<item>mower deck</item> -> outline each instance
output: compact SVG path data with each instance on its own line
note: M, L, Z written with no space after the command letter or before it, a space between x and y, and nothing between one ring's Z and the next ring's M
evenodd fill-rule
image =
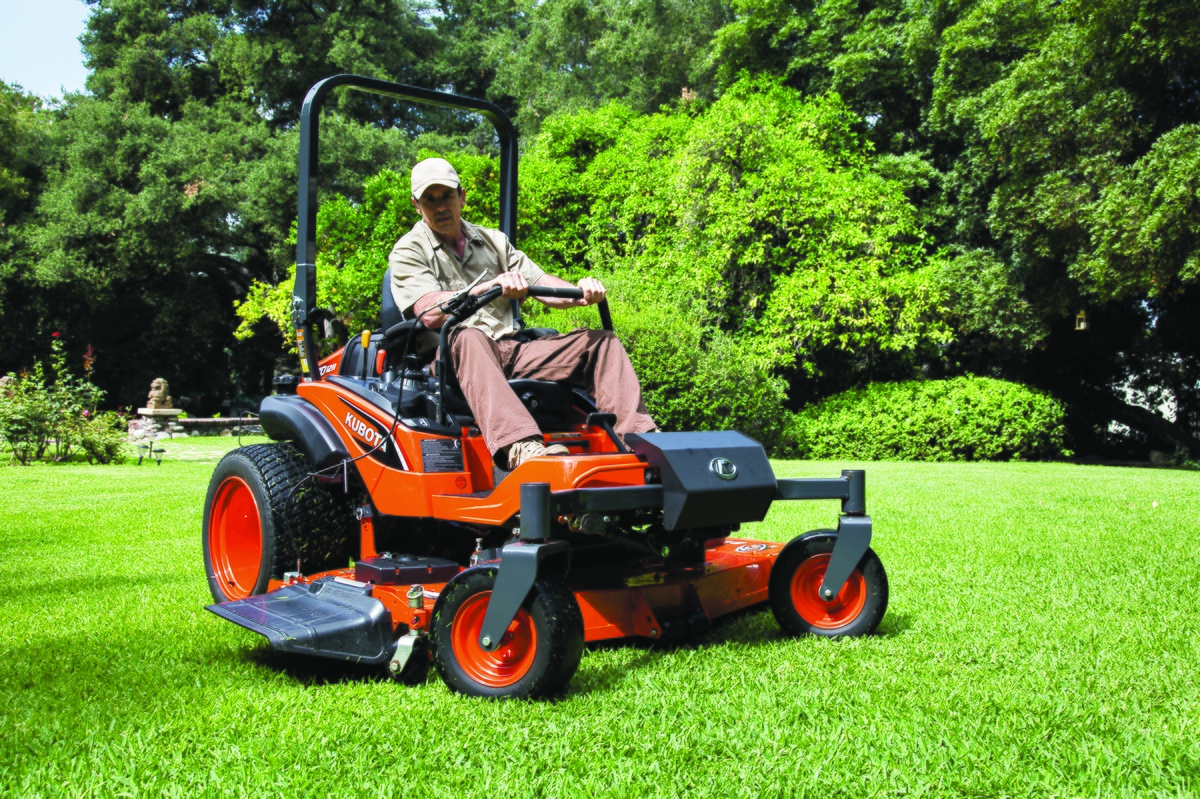
M640 637L656 640L670 640L706 631L714 619L766 601L771 567L782 549L782 544L740 539L713 540L705 550L704 563L686 566L653 565L649 568L615 575L611 569L572 572L567 579L583 614L585 642ZM348 654L344 645L315 646L308 642L319 639L340 640L346 632L373 629L379 622L369 609L348 605L347 596L376 598L389 613L392 637L408 632L427 632L434 606L446 583L373 585L356 581L353 567L282 581L270 581L268 594L207 607L224 618L267 637L275 648L340 658L363 659L373 662L383 658L366 653ZM333 579L337 587L314 593L297 589ZM415 587L421 589L420 607L412 607L408 595ZM316 604L323 601L337 604L322 614ZM296 629L312 627L314 631L299 636Z

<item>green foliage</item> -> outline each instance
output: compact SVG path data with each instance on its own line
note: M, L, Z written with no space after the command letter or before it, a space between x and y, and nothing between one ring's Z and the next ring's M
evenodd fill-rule
M42 106L38 98L23 93L20 88L0 81L0 223L10 222L25 209L31 193L32 184L36 178L36 154L31 151L31 145L36 145L40 120L37 113Z
M826 398L798 413L788 429L789 442L801 457L817 459L890 460L1033 460L1069 456L1064 447L1063 407L1056 399L1022 385L993 379L967 376L941 381L909 381L901 383L876 383Z
M1177 0L1079 2L994 0L932 5L914 0L812 3L807 0L733 0L735 19L717 34L713 54L722 86L732 86L743 69L768 72L811 95L833 90L867 123L858 128L886 155L878 160L879 171L901 181L938 258L935 280L956 340L922 365L941 375L972 371L1011 376L1050 389L1075 407L1073 434L1094 450L1114 413L1136 385L1140 403L1159 391L1170 395L1177 406L1174 440L1195 440L1200 424L1200 356L1193 321L1200 312L1195 286L1200 275L1200 168L1200 91L1193 77L1200 68L1200 27L1193 3ZM1102 326L1084 340L1073 331L1072 318L1085 307ZM1163 431L1152 425L1135 434L1160 439Z
M0 380L0 435L11 450L14 457L23 465L42 458L54 429L54 412L49 395L46 389L44 368L40 362L36 362L31 370L20 373L10 373Z
M715 328L708 327L670 302L657 302L639 292L635 278L616 274L605 278L616 331L628 352L642 387L644 400L652 417L664 430L738 430L757 439L770 451L779 451L788 414L784 408L786 383L773 374L769 360L747 343ZM526 309L533 311L531 324L561 328L599 326L595 308L583 308L552 312L538 311L531 302Z
M963 4L932 5L916 0L883 0L815 2L808 0L732 0L733 20L716 34L712 56L721 86L733 85L743 71L776 75L809 96L835 92L870 123L870 137L882 151L903 152L925 144L919 132L930 94L929 76L937 62L938 32Z
M115 411L101 411L89 415L81 430L80 446L84 451L89 463L108 464L124 460L131 452L128 440L128 418L125 414Z
M112 411L98 412L97 408L105 393L92 383L96 355L89 345L83 359L83 376L76 376L69 367L63 338L55 332L51 345L51 369L48 375L41 361L35 361L32 370L9 374L0 383L0 438L7 442L17 460L24 465L41 458L52 447L54 461L67 461L76 448L82 447L90 460L108 464L123 453L127 422L125 415Z
M884 176L874 169L870 147L853 130L857 118L833 95L807 99L772 80L746 78L707 109L694 113L666 113L638 118L619 106L548 120L522 165L529 196L522 218L529 227L524 246L535 259L561 273L635 274L626 286L648 303L669 304L708 328L723 329L773 367L818 373L818 353L836 350L868 363L883 353L904 352L946 336L937 318L937 297L920 230L899 181Z
M275 128L286 129L298 121L302 99L311 85L330 75L346 72L425 86L437 81L430 60L438 45L433 27L422 18L423 5L405 0L358 0L354 2L256 2L252 0L87 0L95 7L82 40L89 70L88 87L95 95L124 104L144 104L154 116L178 119L191 101L211 104L224 97L256 110ZM376 118L398 112L403 119L414 119L382 99L351 92L331 97L331 104L356 117Z
M18 265L25 249L24 228L35 207L44 184L45 152L48 143L49 115L38 98L24 93L20 88L0 81L0 315L6 324L0 325L0 353L16 349L26 333L30 310L20 286ZM7 367L0 354L0 372Z
M496 70L489 95L514 98L518 124L527 132L536 132L543 120L553 115L592 109L614 100L648 115L663 106L689 99L712 99L714 69L708 58L708 47L716 30L730 18L727 4L719 0L522 0L515 4L519 21L490 35L483 44L486 65Z
M84 377L76 377L68 367L64 343L60 334L54 333L52 339L50 360L53 383L47 390L51 411L51 427L54 440L54 461L66 460L74 448L80 443L104 393L90 381L94 367L94 355L90 347L84 359Z

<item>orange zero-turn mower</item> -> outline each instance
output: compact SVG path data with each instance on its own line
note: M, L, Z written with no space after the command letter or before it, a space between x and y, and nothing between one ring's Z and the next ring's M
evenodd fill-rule
M848 470L833 478L776 479L761 444L735 431L650 433L617 437L610 414L600 413L583 392L558 383L516 379L511 385L540 426L547 442L566 445L568 456L533 458L508 473L495 466L450 370L447 332L500 294L495 288L475 298L464 290L443 306L449 317L440 332L441 356L431 370L433 332L399 314L384 275L382 324L316 364L315 250L316 176L320 106L330 89L344 87L480 113L496 126L501 150L501 231L515 238L516 132L500 108L483 101L348 74L316 83L304 102L301 127L299 240L293 314L304 379L284 375L259 409L262 426L275 443L242 447L227 454L214 471L204 509L203 550L215 614L263 635L278 650L379 665L403 683L421 682L434 662L448 687L467 695L539 698L562 690L577 670L586 642L633 637L674 641L706 630L715 618L767 601L786 633L857 637L875 631L887 608L888 586L884 567L869 546L872 528L865 510L864 472ZM785 545L741 537L739 526L763 520L774 500L841 499L838 529L806 532ZM532 286L530 295L582 297L580 290ZM598 306L605 329L612 329L606 301ZM534 338L554 331L524 329L520 335Z

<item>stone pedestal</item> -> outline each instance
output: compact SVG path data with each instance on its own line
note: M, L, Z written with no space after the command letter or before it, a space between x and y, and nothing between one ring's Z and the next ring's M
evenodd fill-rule
M165 408L137 408L138 418L131 420L129 424L129 438L135 441L145 439L172 438L178 416L183 413L183 409Z

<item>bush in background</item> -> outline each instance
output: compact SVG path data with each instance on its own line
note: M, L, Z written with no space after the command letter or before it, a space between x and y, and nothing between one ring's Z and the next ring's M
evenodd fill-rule
M31 370L19 373L11 373L0 381L0 437L10 448L14 457L24 465L41 458L45 451L53 431L53 408L49 394L46 390L44 368L38 361Z
M89 463L107 464L120 461L130 454L128 438L128 417L124 414L114 411L102 411L92 414L87 414L86 421L81 430L80 447L83 449Z
M875 384L834 395L806 408L793 418L786 436L799 457L821 459L886 460L1034 460L1070 456L1063 446L1063 406L1052 397L1023 385L992 379L969 376L940 381L915 381Z
M658 425L668 431L707 430L738 430L760 441L770 453L780 450L789 413L784 407L787 383L772 374L769 358L750 345L722 331L704 326L690 307L673 299L665 287L657 302L644 286L637 288L637 275L602 275L609 296L614 325L639 378L647 408ZM600 327L596 308L577 308L564 311L549 311L537 303L526 303L524 312L531 327L544 326L567 330L577 327Z
M68 366L64 343L58 333L53 333L51 347L51 375L47 375L42 362L35 362L32 369L18 373L11 373L0 380L0 440L7 444L15 458L24 466L41 458L52 449L54 461L66 461L76 449L83 448L89 462L109 463L124 457L127 452L127 417L115 411L98 412L97 407L105 393L92 383L95 355L90 345L83 356L83 377L73 374Z

